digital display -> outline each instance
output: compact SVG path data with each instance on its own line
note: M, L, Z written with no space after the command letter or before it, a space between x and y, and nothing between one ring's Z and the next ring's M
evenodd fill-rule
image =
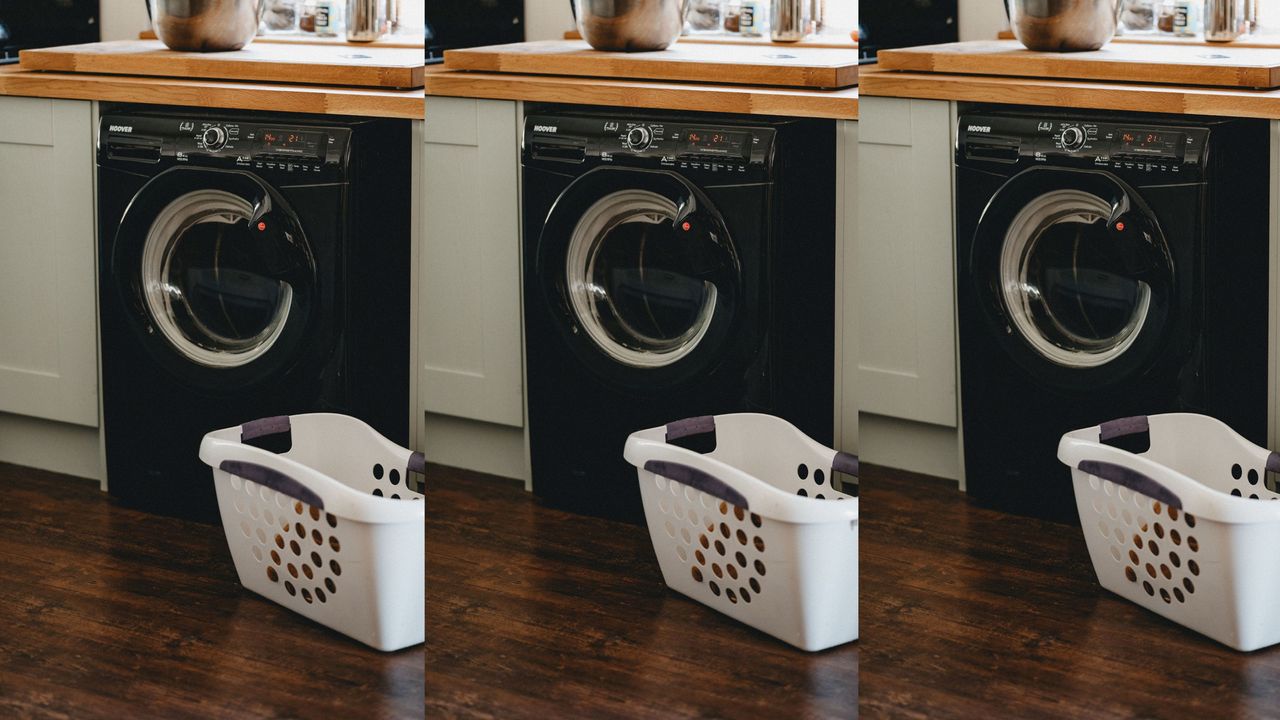
M1120 136L1123 152L1152 153L1163 153L1176 152L1177 148L1184 142L1182 133L1172 132L1162 132L1150 130L1120 130Z
M260 136L263 149L275 152L314 154L319 145L321 137L320 133L306 133L297 131L275 130L263 130Z
M701 152L711 151L716 152L739 152L749 136L744 133L735 133L719 131L689 130L686 135L690 150Z

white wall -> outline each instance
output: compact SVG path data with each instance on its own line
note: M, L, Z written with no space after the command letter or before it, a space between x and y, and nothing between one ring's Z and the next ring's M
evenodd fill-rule
M139 33L149 27L149 21L144 0L101 0L101 25L102 39L106 41L113 40L136 39Z
M1001 30L1008 26L1003 0L959 0L959 37L960 41L975 40L993 40Z
M574 28L574 22L569 0L525 0L526 28L526 40L530 41L541 40L562 39L565 31Z

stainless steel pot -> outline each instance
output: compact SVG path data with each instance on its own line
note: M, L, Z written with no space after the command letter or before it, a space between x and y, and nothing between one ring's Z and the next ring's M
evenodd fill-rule
M148 0L155 33L167 47L176 50L204 52L238 50L248 44L256 34L266 0Z
M1015 37L1028 48L1033 50L1062 52L1095 50L1103 46L1114 37L1119 16L1123 6L1122 0L1009 0L1008 7L1011 24Z
M664 49L677 39L681 32L689 5L688 0L574 0L578 28L584 38L594 49L631 52Z

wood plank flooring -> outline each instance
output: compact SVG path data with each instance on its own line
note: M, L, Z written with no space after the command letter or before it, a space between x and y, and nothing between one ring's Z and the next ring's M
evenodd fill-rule
M859 649L857 642L816 654L803 653L665 588L645 528L568 514L542 507L516 483L440 466L427 467L427 717L432 718L857 718Z
M240 588L221 527L153 516L116 506L92 482L0 463L0 718L371 718L423 718L423 647L390 654L378 653Z
M860 705L862 718L1280 718L1280 647L1246 654L1226 648L1098 587L1080 528L1002 514L975 506L949 482L866 465L862 474L861 594L862 676Z

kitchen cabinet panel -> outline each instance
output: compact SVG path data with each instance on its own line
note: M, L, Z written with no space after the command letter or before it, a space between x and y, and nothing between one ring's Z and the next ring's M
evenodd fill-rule
M429 96L426 106L423 215L424 239L420 270L421 349L419 389L426 412L519 427L523 425L523 401L519 208L519 116L516 102Z
M954 143L954 116L951 102L867 97L861 99L858 180L859 205L856 280L861 303L857 385L861 411L951 427L957 426L957 389L954 293L952 158Z
M93 427L98 426L94 194L94 129L90 102L0 96L0 411Z
M856 245L858 209L857 177L859 124L855 121L843 121L837 124L837 177L836 304L836 387L835 438L840 450L857 454L859 441L858 409L858 345L860 326L861 301L858 290L858 271Z

